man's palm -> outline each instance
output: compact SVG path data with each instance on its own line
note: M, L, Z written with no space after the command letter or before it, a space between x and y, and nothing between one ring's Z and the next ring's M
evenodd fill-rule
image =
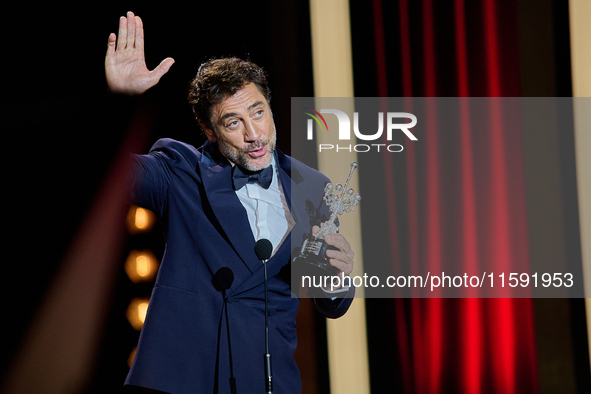
M148 89L157 84L160 79L170 68L175 61L171 58L164 59L154 70L149 71L145 63L144 48L143 24L140 18L129 12L126 17L120 18L118 37L113 33L109 36L107 52L105 62L105 70L108 87L112 92L132 95L144 93Z

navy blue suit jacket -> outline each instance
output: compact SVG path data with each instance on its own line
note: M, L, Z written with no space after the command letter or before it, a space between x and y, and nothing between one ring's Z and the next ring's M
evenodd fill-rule
M151 298L146 320L142 330L135 358L125 383L176 394L189 393L229 393L229 356L223 296L212 286L212 277L221 267L230 267L235 279L226 293L234 373L239 394L264 392L264 301L263 268L254 251L255 240L249 225L246 212L232 188L231 166L212 143L207 142L199 149L174 140L158 140L147 155L134 155L136 166L131 202L156 212L165 230L166 247ZM328 180L324 175L277 151L276 157L284 193L296 223L290 235L267 264L268 272L270 351L272 355L274 391L278 393L299 393L301 388L299 372L293 358L296 345L295 319L300 300L292 294L289 279L289 264L292 251L291 239L299 244L310 233L312 225L328 219L329 212L322 200L324 186ZM313 300L316 306L326 317L335 318L345 313L352 300L352 288L350 293L335 300L320 296Z

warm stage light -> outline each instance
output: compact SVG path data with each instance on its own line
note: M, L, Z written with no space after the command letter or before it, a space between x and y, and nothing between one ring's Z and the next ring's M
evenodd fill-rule
M140 277L145 277L148 275L149 271L149 261L145 254L144 256L143 254L136 257L136 271Z
M129 356L128 359L127 363L130 368L131 368L136 353L137 347L134 347Z
M155 223L156 219L154 213L149 210L132 205L129 210L127 218L127 226L130 233L133 234L150 231L153 227Z
M139 331L142 327L145 320L149 303L149 298L134 298L130 303L128 307L126 312L126 316L133 328Z
M158 260L150 250L142 250L144 251L132 250L130 253L125 263L124 269L131 281L135 283L150 281L154 278L158 270L159 264Z

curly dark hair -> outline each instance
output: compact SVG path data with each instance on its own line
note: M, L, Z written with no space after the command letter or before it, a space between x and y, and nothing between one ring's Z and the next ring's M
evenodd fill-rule
M249 83L254 83L270 105L271 98L266 75L263 69L254 63L237 58L220 58L210 60L204 63L200 66L196 76L190 83L188 98L195 116L199 123L213 130L213 126L211 120L212 113L211 108L227 97L232 95Z

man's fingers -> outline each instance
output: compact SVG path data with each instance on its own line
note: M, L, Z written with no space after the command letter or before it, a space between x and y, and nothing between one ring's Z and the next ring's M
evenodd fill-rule
M335 246L339 250L327 250L326 253L329 258L329 263L347 275L348 275L352 272L354 263L354 253L349 243L342 234L329 234L325 236L325 241L330 245Z
M347 261L349 257L346 253L340 251L334 250L330 250L330 249L326 251L326 255L332 260L336 260L341 262L345 262Z
M173 59L169 57L169 58L164 59L153 71L154 75L158 78L158 80L166 73L168 72L170 68L174 63L174 59Z
M354 253L352 250L346 251L336 250L332 250L328 249L326 252L327 256L330 258L348 263L353 263L354 259Z
M346 241L345 237L340 234L327 234L324 238L327 243L338 248L347 254L350 250L351 252L351 247L347 240Z
M339 251L331 250L327 250L326 254L329 259L329 263L340 271L348 275L352 272L353 266L353 261L352 256Z
M143 23L140 17L136 15L135 20L135 46L137 50L143 51L144 49L144 38Z
M350 274L352 270L349 269L349 265L339 260L330 259L329 261L331 265L338 269L340 272L346 275L348 275Z
M157 84L163 75L167 73L172 65L174 64L174 59L169 57L163 60L155 69L150 72L149 81L149 88Z
M119 23L119 28L117 38L117 50L122 50L126 48L127 40L127 18L122 16Z
M109 35L108 42L108 46L107 53L110 54L114 53L115 52L116 40L117 38L114 32Z
M136 33L136 26L135 15L131 11L127 13L127 39L126 44L128 49L132 49L135 47Z
M124 16L120 17L119 28L117 36L113 33L109 36L108 47L108 52L113 52L117 50L132 49L136 48L143 52L144 48L144 42L143 23L140 17L136 16L131 11L127 13L127 17ZM117 44L115 48L115 43Z

